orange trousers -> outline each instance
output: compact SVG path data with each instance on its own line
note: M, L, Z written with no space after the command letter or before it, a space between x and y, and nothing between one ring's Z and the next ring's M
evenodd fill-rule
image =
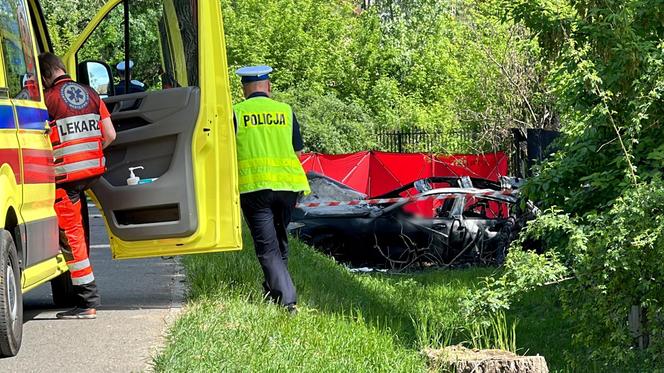
M73 202L69 197L65 189L58 188L56 191L56 199L55 208L58 219L58 223L60 230L60 239L67 264L71 273L72 281L73 285L83 285L94 281L94 276L88 255L88 251L81 213L81 202L80 198Z
M71 274L72 282L79 298L80 306L84 308L95 308L99 303L99 296L97 292L93 270L89 258L85 232L81 210L81 195L95 179L57 185L56 192L55 210L57 215L60 232L60 238L61 248Z

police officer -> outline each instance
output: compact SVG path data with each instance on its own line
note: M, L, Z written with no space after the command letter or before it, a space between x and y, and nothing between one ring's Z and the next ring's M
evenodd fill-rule
M91 87L78 84L68 76L64 65L58 57L50 53L43 53L39 59L45 91L45 101L49 116L51 128L49 136L53 146L56 191L55 210L57 215L62 249L69 268L74 289L78 297L78 303L76 307L68 311L57 313L55 317L67 319L96 319L96 309L100 303L100 299L89 259L81 209L80 195L106 171L103 151L115 138L116 134L105 104Z
M115 95L120 95L125 94L125 61L122 61L115 65L121 80L120 80L119 84L115 85ZM131 60L129 60L129 77L130 81L128 93L132 93L145 92L146 88L145 84L137 80L131 80L131 70L135 63Z
M252 235L257 257L262 268L265 280L263 284L267 297L286 307L290 313L296 313L296 291L287 268L288 258L288 246L287 227L290 221L292 211L301 192L309 192L309 185L305 173L297 156L303 147L298 124L292 109L289 105L270 99L271 89L269 74L272 70L269 66L252 66L239 69L235 72L242 77L243 90L246 100L234 106L234 117L236 132L241 208Z

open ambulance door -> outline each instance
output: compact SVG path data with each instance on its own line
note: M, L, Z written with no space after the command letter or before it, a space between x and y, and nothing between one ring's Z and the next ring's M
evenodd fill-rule
M152 0L148 1L110 0L92 20L64 58L69 71L79 82L89 84L100 93L108 108L118 137L105 151L107 171L93 187L93 197L103 211L114 259L175 255L241 249L239 193L237 187L237 169L226 53L219 3L212 1L184 0ZM139 185L127 185L130 167L140 167L134 173L142 179ZM130 62L129 66L135 65L130 76L116 68L118 62Z

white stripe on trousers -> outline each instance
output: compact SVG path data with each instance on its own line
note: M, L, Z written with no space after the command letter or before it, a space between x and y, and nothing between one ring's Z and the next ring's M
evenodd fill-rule
M89 274L81 277L73 277L72 275L72 284L75 285L83 285L88 284L94 281L94 277L93 272Z
M71 271L75 271L82 270L90 266L90 264L89 259L85 259L80 261L69 264L68 265L69 270Z

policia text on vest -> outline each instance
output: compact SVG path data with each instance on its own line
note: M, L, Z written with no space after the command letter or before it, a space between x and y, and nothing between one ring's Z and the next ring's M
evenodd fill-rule
M268 126L275 125L283 126L287 125L286 118L287 113L279 112L273 113L248 113L243 115L239 123L245 127L251 126L268 125Z

